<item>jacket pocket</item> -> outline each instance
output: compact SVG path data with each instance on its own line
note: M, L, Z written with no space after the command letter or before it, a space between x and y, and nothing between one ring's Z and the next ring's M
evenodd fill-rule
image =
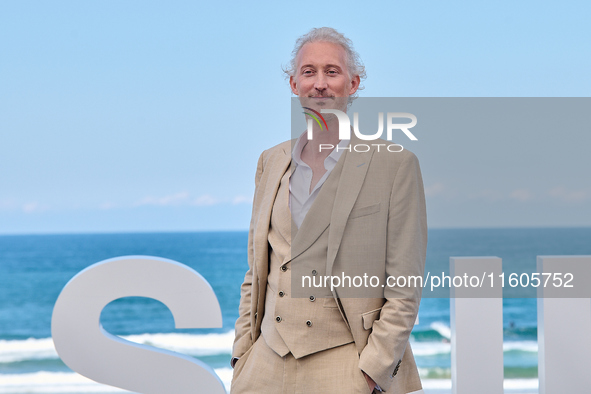
M352 219L364 216L370 215L376 213L380 211L380 203L376 203L368 206L356 208L352 210L349 216L349 219Z
M374 321L379 319L380 313L382 308L379 308L362 314L363 324L364 329L367 330L371 329Z
M234 380L238 378L238 377L242 371L246 362L247 362L250 355L256 343L255 341L255 344L251 345L249 349L242 355L237 360L234 365L233 370L232 382L234 382ZM262 340L261 336L259 339Z

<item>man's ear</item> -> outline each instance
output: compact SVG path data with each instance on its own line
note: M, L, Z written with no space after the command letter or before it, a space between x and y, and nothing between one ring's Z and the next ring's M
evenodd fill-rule
M291 90L293 94L297 96L299 95L296 82L294 77L292 76L290 76L290 82L289 80Z
M360 79L359 75L357 75L352 79L351 84L351 89L349 93L349 95L353 95L358 89L360 84Z

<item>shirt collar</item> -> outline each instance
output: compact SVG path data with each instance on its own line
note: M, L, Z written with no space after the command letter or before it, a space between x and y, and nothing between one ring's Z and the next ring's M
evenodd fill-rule
M301 160L301 154L304 148L308 141L307 136L307 130L299 136L294 145L292 152L292 157L296 165L303 165L307 167L309 166ZM347 139L342 139L337 146L338 149L333 148L331 152L324 162L325 168L330 161L337 162L350 142L351 141Z

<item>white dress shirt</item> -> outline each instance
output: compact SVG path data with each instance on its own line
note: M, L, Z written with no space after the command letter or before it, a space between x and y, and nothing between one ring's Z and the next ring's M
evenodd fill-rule
M324 165L326 172L310 192L313 171L306 163L301 160L301 154L305 146L308 142L306 131L297 139L292 152L292 159L295 169L291 175L289 187L290 191L290 207L292 218L299 229L306 215L310 209L318 194L321 187L332 171L345 149L349 144L350 140L341 140L338 145L338 152L335 147L324 161Z

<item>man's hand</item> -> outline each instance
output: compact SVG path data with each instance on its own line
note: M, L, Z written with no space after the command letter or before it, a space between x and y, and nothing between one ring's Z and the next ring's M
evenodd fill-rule
M372 390L369 392L373 392L375 388L376 384L371 377L369 377L366 373L362 371L365 378L369 387Z

